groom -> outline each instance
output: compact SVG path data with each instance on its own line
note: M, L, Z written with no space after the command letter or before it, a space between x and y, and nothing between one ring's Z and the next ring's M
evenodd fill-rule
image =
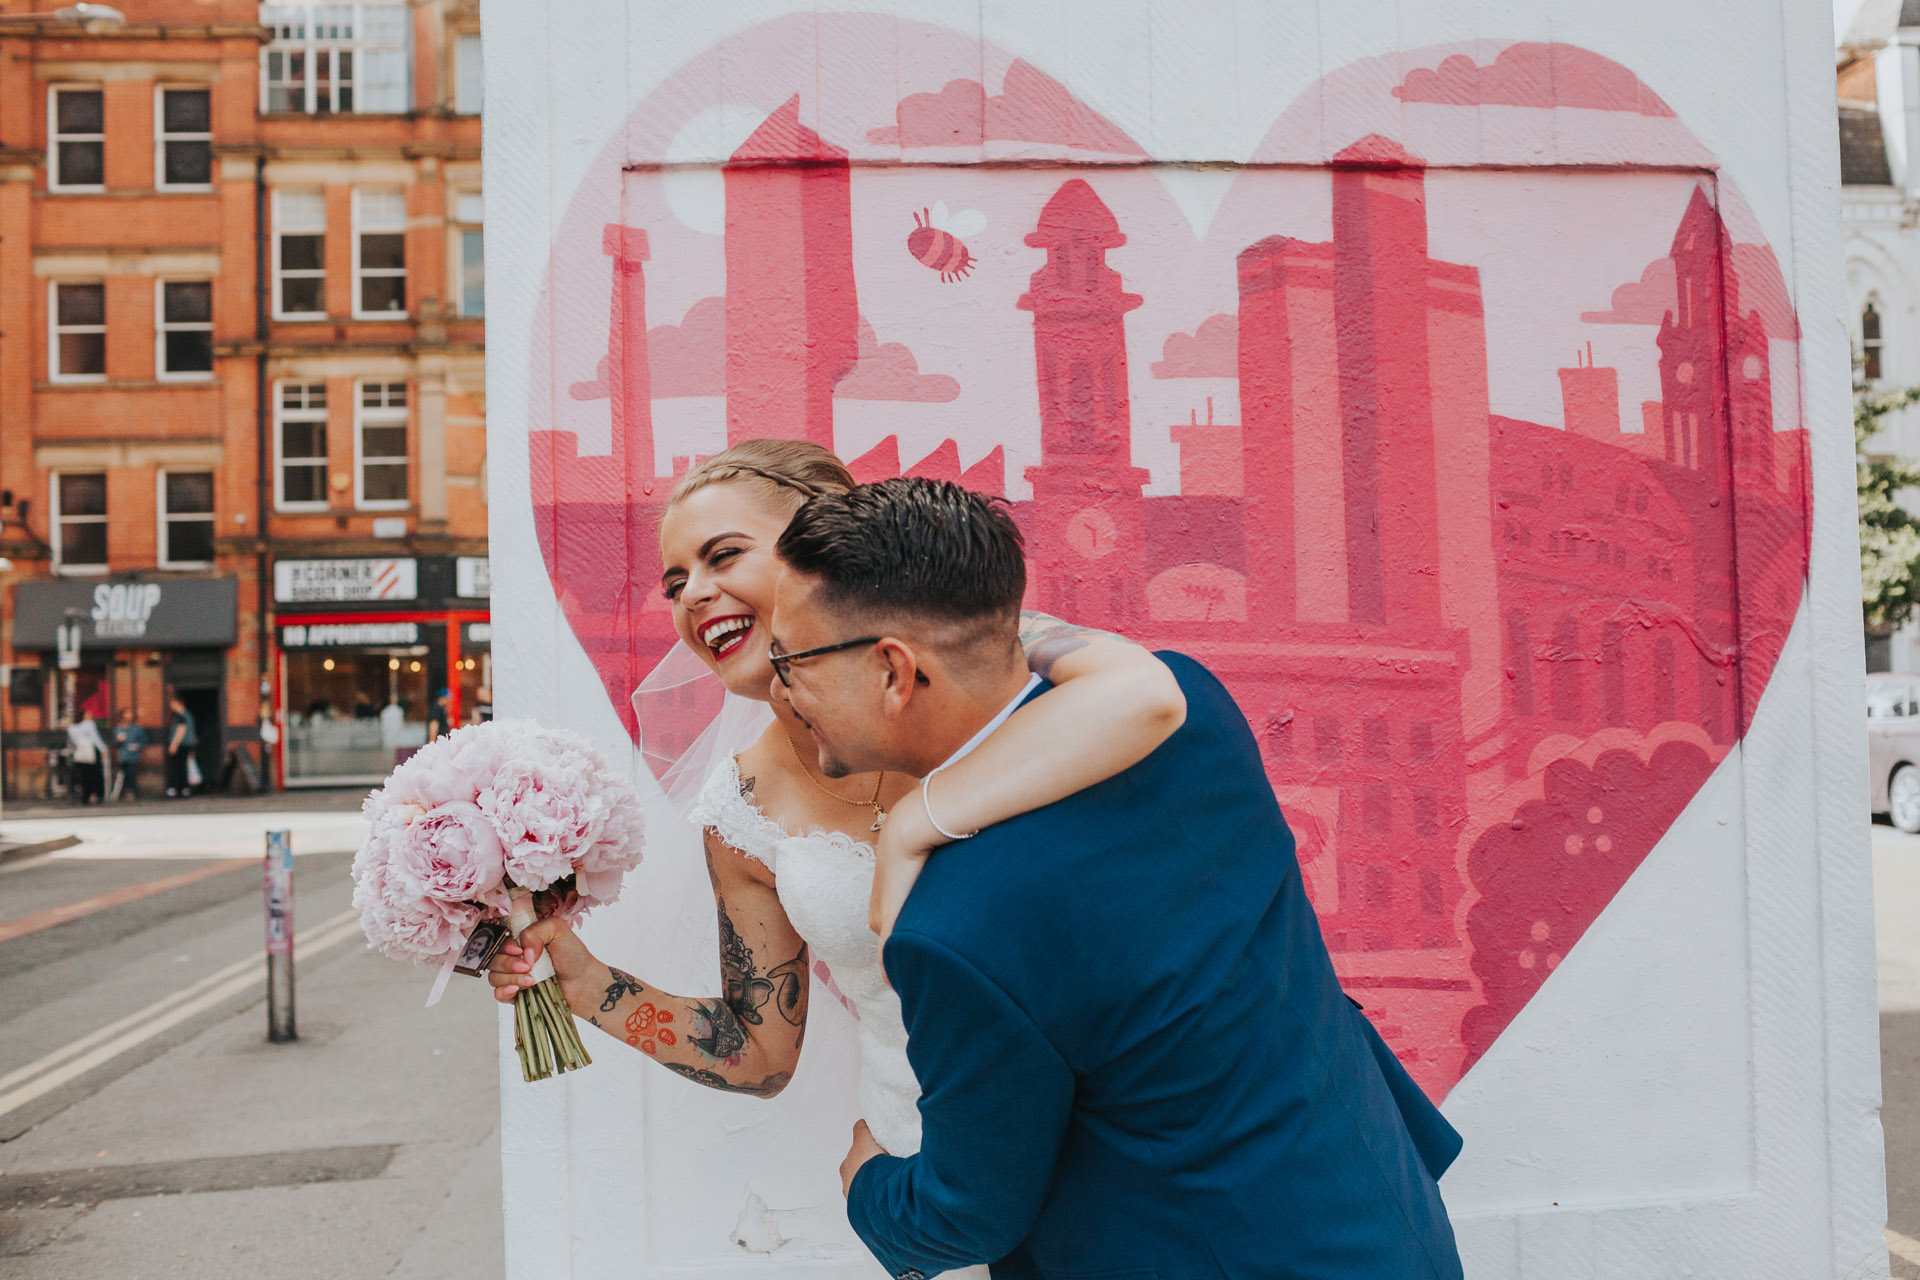
M928 862L885 948L886 971L903 1004L910 1059L922 1086L923 1149L907 1159L883 1153L861 1125L843 1171L853 1227L899 1280L990 1262L996 1280L1054 1277L1274 1277L1352 1280L1455 1280L1462 1272L1437 1182L1461 1143L1340 989L1303 887L1291 840L1245 720L1217 679L1187 657L1165 654L1188 699L1185 726L1141 764L1104 783L943 850ZM926 775L968 751L1034 690L1016 633L1025 576L1021 537L1002 504L944 483L901 478L809 500L778 542L784 569L771 624L776 664L790 655L783 692L814 731L822 768L831 774L884 769ZM940 817L937 775L928 794L904 798Z

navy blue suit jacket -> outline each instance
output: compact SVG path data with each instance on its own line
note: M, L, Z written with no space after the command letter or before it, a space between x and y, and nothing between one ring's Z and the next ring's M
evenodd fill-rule
M913 1158L875 1157L853 1179L847 1208L854 1228L893 1275L911 1278L988 1262L997 1280L1210 1277L1352 1280L1458 1280L1462 1271L1436 1179L1458 1153L1461 1142L1340 988L1302 883L1293 845L1246 721L1220 682L1190 658L1164 653L1188 699L1186 724L1144 762L1106 782L994 828L929 860L885 949L886 970L903 1003L910 1059L922 1085L923 1147Z

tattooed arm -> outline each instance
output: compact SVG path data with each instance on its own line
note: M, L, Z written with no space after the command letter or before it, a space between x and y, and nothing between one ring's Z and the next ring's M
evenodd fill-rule
M1018 710L975 751L936 778L930 798L934 814L949 832L970 832L1051 803L1122 772L1150 754L1185 722L1186 700L1170 670L1146 649L1120 636L1026 610L1021 617L1021 639L1031 669L1056 687ZM946 840L931 827L918 796L910 795L893 807L879 842L870 924L884 940L928 852Z
M526 973L543 948L552 959L572 1012L689 1080L720 1090L771 1098L790 1081L804 1036L809 991L807 948L792 928L764 871L708 831L705 846L719 924L721 991L716 995L693 997L670 994L592 956L564 920L550 916L528 930L528 947L505 943L489 974L497 997L506 1003L528 981Z

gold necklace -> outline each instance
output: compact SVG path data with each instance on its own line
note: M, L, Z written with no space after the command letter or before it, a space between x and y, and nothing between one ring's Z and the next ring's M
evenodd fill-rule
M829 797L844 804L872 809L874 820L870 828L871 833L881 831L887 815L885 809L877 802L884 784L885 770L878 775L873 796L864 801L843 796L827 788L812 776L791 737L783 731L781 736L786 740L793 757L803 776L816 790Z

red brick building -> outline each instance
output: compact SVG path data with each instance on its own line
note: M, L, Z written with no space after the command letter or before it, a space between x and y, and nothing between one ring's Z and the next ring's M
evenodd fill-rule
M64 712L130 713L158 740L170 686L198 720L202 770L217 780L233 746L258 766L265 722L274 781L375 778L422 735L435 692L446 686L458 718L469 719L487 677L478 7L469 0L251 4L238 0L133 0L122 21L62 21L18 0L0 2L0 556L0 658L8 672L4 719L8 785L31 794ZM79 668L59 669L52 631L70 618L83 632Z

